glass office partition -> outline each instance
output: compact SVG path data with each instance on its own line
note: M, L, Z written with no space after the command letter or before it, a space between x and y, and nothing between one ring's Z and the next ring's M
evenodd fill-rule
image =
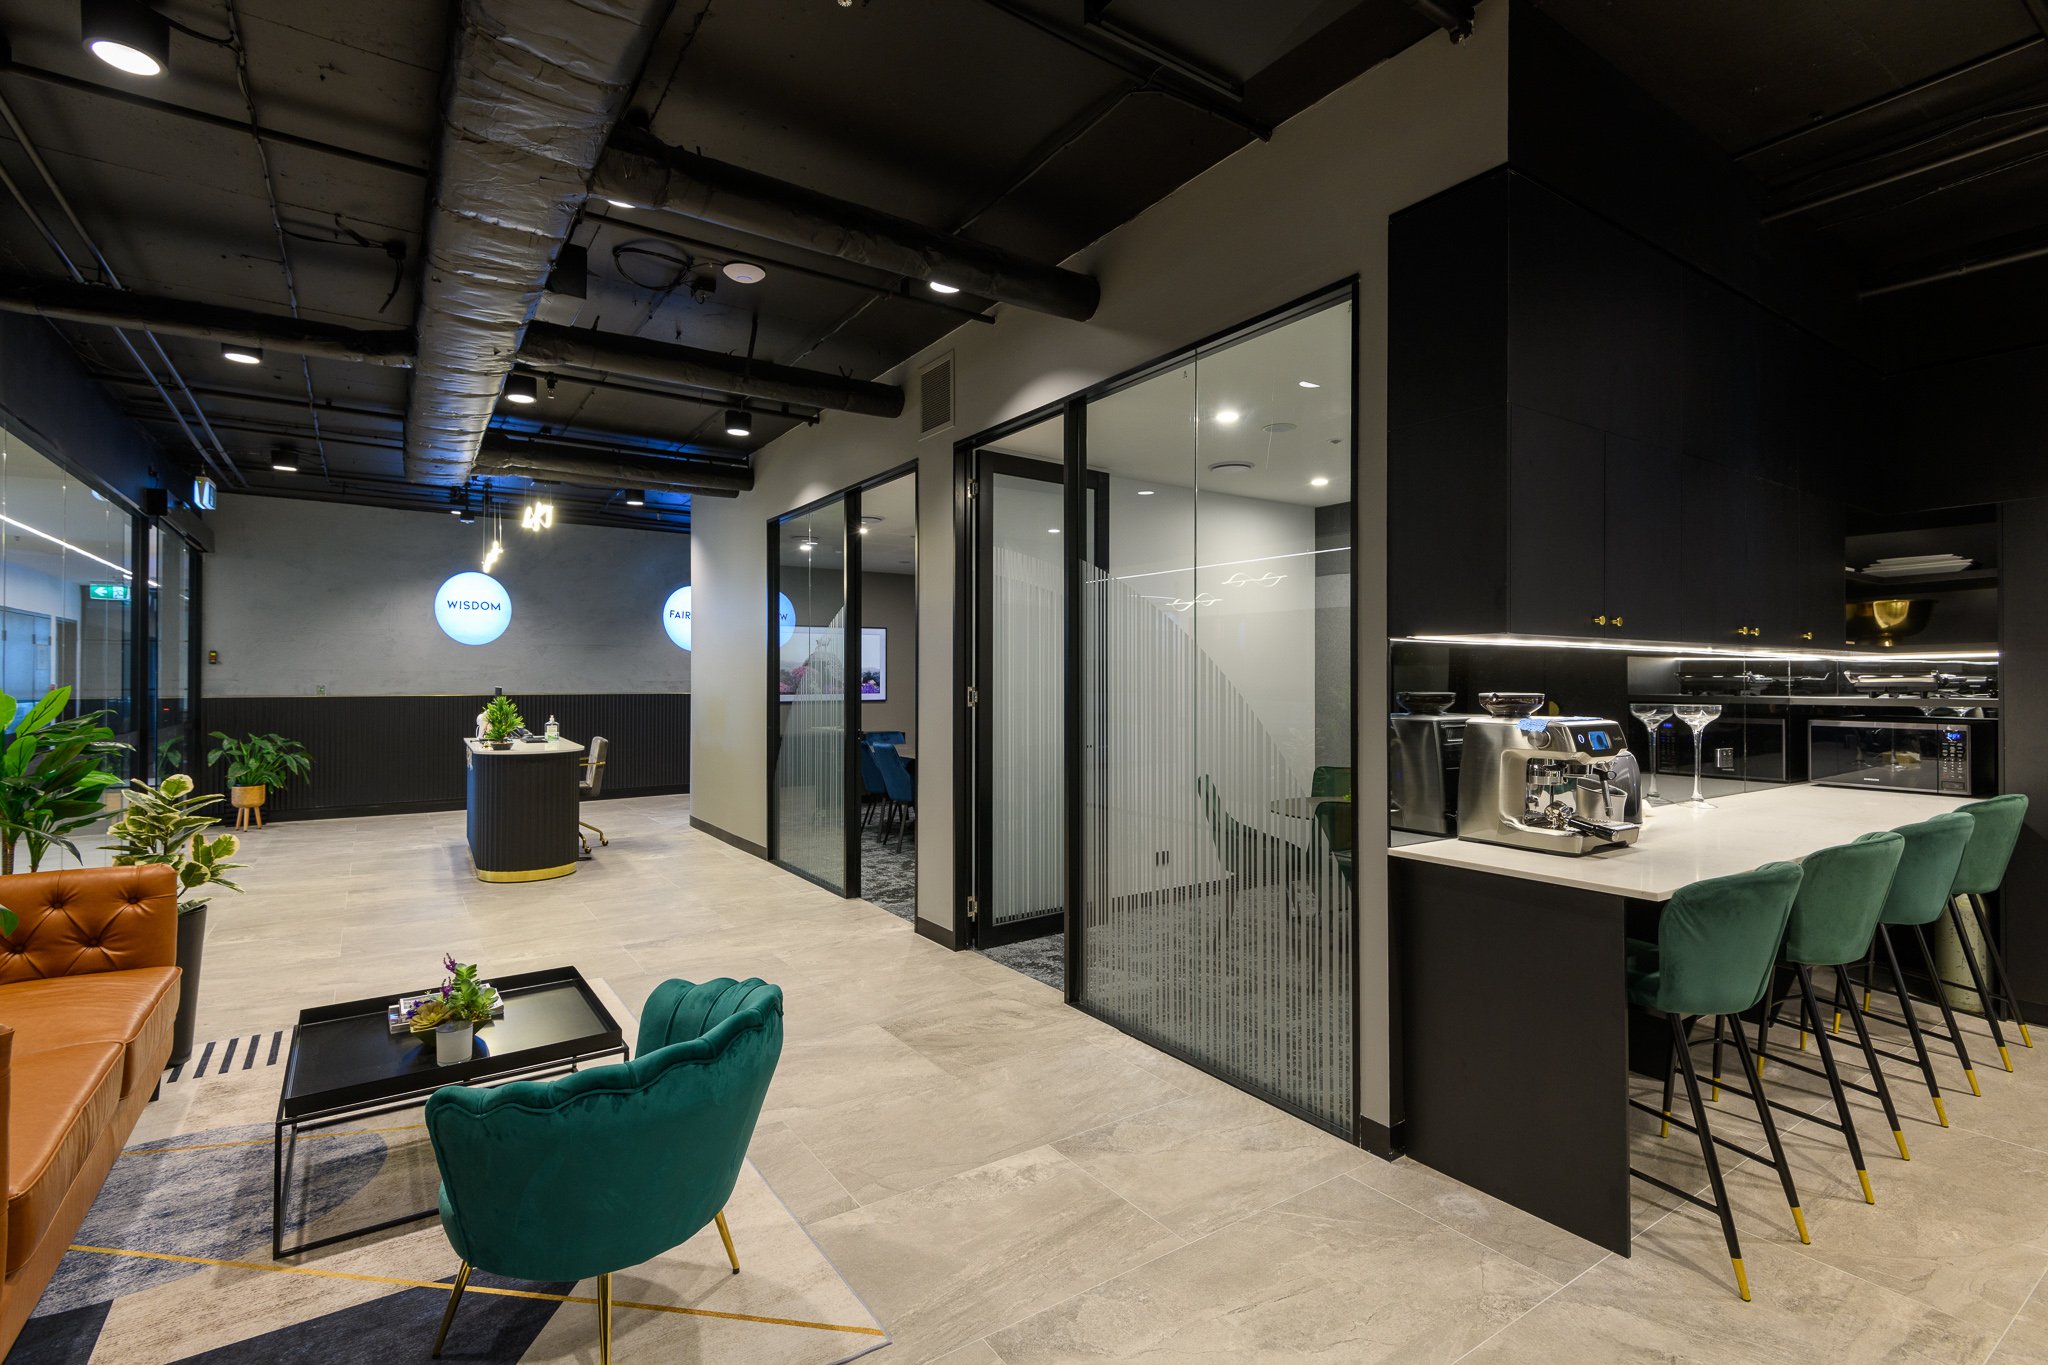
M153 561L150 601L152 605L151 635L154 660L156 723L154 741L156 778L189 770L194 765L193 702L190 671L191 623L194 554L178 535L159 529L152 533Z
M1353 1127L1353 844L1352 430L1353 308L1348 297L1303 310L1179 360L1083 408L1086 472L1107 490L1106 553L1069 564L1081 577L1082 850L1077 1000L1120 1027L1172 1049L1233 1082L1341 1132Z
M838 499L775 522L770 533L770 578L775 653L771 681L775 710L772 722L776 742L771 792L771 853L777 862L837 892L851 893L848 853L848 729L853 713L849 700L847 501Z

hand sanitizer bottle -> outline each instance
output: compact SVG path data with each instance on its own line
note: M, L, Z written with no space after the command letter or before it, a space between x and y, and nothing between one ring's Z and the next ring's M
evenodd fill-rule
M560 739L560 727L555 717L550 715L545 725L544 735L547 742L552 743Z

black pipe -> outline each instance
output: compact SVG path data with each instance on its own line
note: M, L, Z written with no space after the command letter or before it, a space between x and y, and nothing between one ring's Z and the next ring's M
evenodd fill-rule
M616 449L608 452L579 445L543 440L511 440L496 434L484 440L472 472L482 477L516 477L600 487L654 487L669 490L732 496L753 488L752 469L743 465L730 469L711 467L699 462L658 457Z
M174 299L105 286L11 275L0 277L0 310L82 323L273 348L284 353L404 368L413 364L414 341L411 333L401 330L369 331L333 324L269 315L205 302Z
M627 375L642 379L738 393L745 396L889 418L901 416L905 399L901 387L857 380L820 371L803 370L677 344L537 322L529 325L517 358L521 364L544 370L558 366Z

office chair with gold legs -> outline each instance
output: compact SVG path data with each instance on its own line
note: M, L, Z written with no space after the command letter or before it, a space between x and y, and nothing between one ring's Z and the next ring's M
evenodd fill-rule
M588 747L585 771L578 787L579 802L596 798L601 793L609 745L608 738L593 735ZM608 840L604 832L594 824L578 819L579 835L584 856L590 856L589 840L580 831L587 830L597 834L600 845L608 845Z

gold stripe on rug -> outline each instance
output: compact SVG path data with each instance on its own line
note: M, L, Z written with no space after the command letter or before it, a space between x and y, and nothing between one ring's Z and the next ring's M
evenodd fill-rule
M333 1270L74 1244L67 1249L75 1252L391 1285L400 1287L449 1291L453 1284ZM716 1319L880 1337L888 1335L879 1327L840 1324L614 1299L613 1306ZM466 1293L566 1303L595 1305L596 1297L554 1294L469 1284Z
M156 1148L142 1147L124 1149L120 1156L152 1155L257 1146L274 1146L277 1139L273 1138L267 1138L185 1146ZM356 1136L424 1130L425 1124L410 1124L384 1128L298 1134L294 1140L300 1142Z

